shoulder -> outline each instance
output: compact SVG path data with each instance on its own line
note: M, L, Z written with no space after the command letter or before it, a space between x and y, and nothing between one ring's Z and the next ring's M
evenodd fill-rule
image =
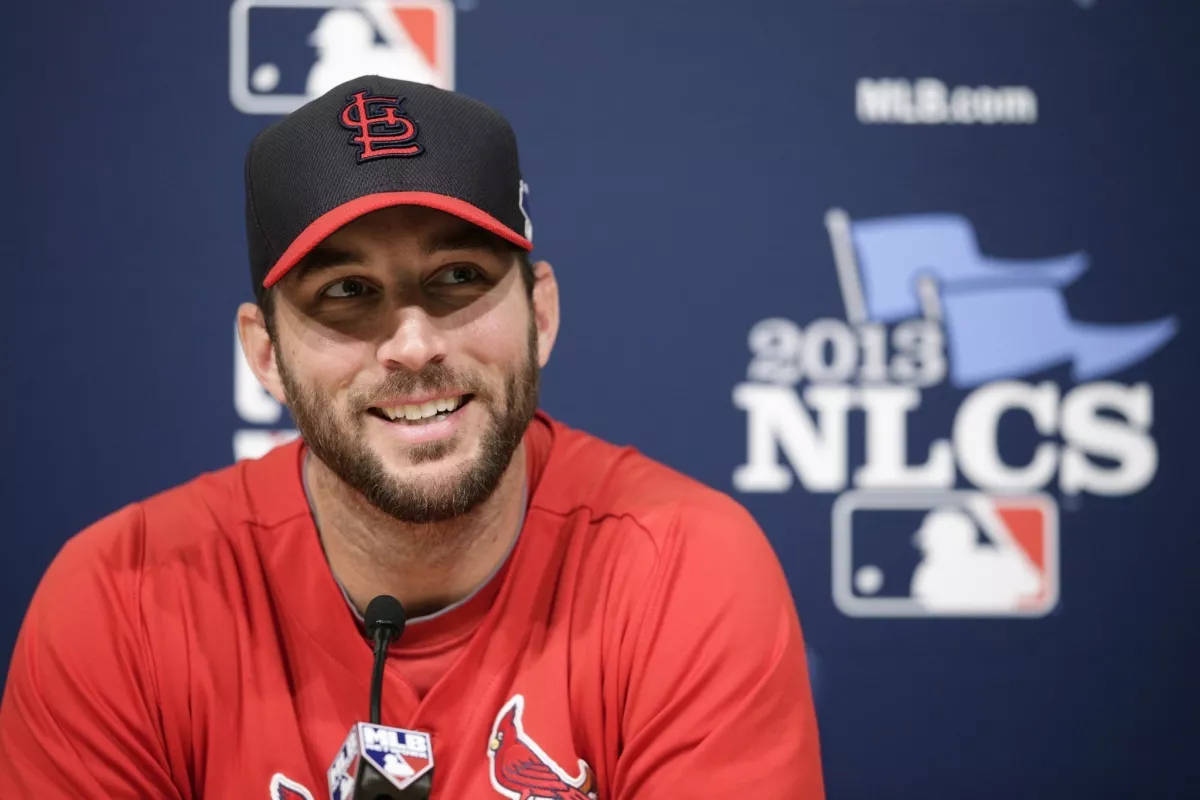
M141 797L173 796L168 752L185 753L190 728L172 723L189 712L188 694L193 684L180 678L214 657L229 629L222 609L233 607L219 593L239 596L242 556L254 551L237 545L236 540L246 541L247 522L272 518L272 508L255 508L247 498L250 487L270 487L286 470L287 453L278 451L258 462L245 462L205 475L110 514L67 540L43 576L27 611L14 648L0 711L0 741L17 742L27 763L41 762L68 740L76 752L94 755L86 766L90 776L103 775ZM195 652L203 653L203 659L191 661ZM199 636L201 628L217 636Z
M628 446L618 446L554 420L554 444L540 484L531 501L531 506L563 516L583 516L595 525L606 520L623 520L626 528L638 529L657 557L692 562L698 568L734 560L729 568L778 569L774 554L752 515L733 498L649 457Z
M541 483L534 498L542 505L565 513L584 506L594 513L604 514L649 515L671 505L721 513L736 513L742 508L728 496L668 466L646 456L631 446L620 446L552 419L553 443Z
M99 520L66 541L42 577L27 613L26 626L51 636L61 620L75 619L81 607L104 615L107 626L139 626L145 597L159 589L169 593L182 589L182 580L200 571L216 572L230 560L219 553L252 553L255 531L281 522L296 511L282 499L290 468L298 458L299 443L278 448L260 460L243 462L199 476L183 484L127 506ZM296 476L291 491L304 495Z
M244 461L198 476L186 482L129 505L101 519L67 541L52 565L51 572L75 573L80 570L99 568L110 574L122 574L194 554L198 548L212 547L241 529L272 526L306 509L306 505L297 506L293 494L303 499L298 463L300 444L296 442L275 449L261 459Z
M23 634L33 642L78 649L82 639L95 638L96 651L103 651L109 638L126 634L132 641L145 638L145 597L185 592L185 579L198 575L218 575L230 560L219 556L220 551L249 553L255 529L281 523L294 509L295 498L286 498L287 489L304 498L298 477L299 442L278 448L257 461L245 461L201 476L112 513L67 540L42 577L26 616ZM89 617L89 625L76 624L81 612ZM80 637L80 627L91 633Z
M815 720L808 685L803 637L787 580L772 547L751 514L732 498L628 447L620 447L554 422L554 443L529 508L556 515L558 541L565 542L564 579L556 582L576 616L569 628L578 657L570 662L575 685L591 687L596 674L604 687L601 715L616 722L623 748L609 777L614 795L668 796L701 774L716 794L745 793L775 797L820 797L822 792ZM732 741L749 746L750 761L721 761L721 745ZM579 708L596 701L586 688L579 691Z

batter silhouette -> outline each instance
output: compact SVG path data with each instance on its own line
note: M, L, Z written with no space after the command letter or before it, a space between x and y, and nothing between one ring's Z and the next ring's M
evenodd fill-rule
M1042 587L1042 579L1035 567L1015 548L980 543L976 525L968 515L954 508L934 509L926 515L914 538L914 543L923 553L923 559L914 571L911 583L911 595L930 610L957 612L985 611L1000 612L1020 609L1022 600L1037 594Z
M377 75L430 84L437 84L436 74L424 55L412 41L403 25L394 26L398 41L382 44L375 42L375 27L363 13L354 9L341 8L328 11L321 17L308 42L317 49L317 58L308 75L306 89L310 96L320 95L339 84L360 75Z

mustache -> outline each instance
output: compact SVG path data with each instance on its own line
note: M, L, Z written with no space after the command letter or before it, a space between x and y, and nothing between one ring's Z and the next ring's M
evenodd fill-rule
M360 404L366 406L376 406L398 395L451 392L458 394L473 394L479 399L490 400L490 393L481 381L473 374L452 368L440 363L433 363L416 372L408 371L396 371L389 374L386 379L373 389L365 393Z

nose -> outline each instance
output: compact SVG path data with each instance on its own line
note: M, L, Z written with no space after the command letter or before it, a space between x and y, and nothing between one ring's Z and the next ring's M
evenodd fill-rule
M446 346L445 337L433 319L418 305L406 305L396 311L389 321L389 327L377 347L377 359L389 370L404 369L417 373L429 363L438 363L444 360Z

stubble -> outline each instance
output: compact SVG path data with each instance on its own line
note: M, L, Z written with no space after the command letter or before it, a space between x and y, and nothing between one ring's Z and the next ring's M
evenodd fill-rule
M536 328L530 320L526 357L505 377L502 402L478 380L439 364L431 364L419 372L393 372L388 379L365 395L350 398L350 418L340 417L332 399L310 386L304 385L287 365L276 345L276 358L291 414L308 447L331 471L378 509L403 522L424 524L448 520L470 512L494 492L536 411L539 383ZM384 397L447 390L472 392L471 404L480 403L486 408L490 422L481 437L478 456L455 476L438 485L424 485L389 472L377 454L367 445L365 411L372 397ZM417 445L409 450L410 460L416 464L442 459L463 444L454 438Z

